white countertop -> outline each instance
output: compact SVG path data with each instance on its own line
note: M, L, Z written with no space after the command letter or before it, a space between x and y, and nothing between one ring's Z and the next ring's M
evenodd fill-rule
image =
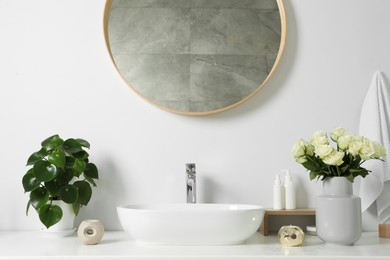
M363 233L361 239L353 246L342 246L323 243L318 237L307 235L304 246L291 248L283 247L278 241L277 236L264 236L257 232L245 244L230 246L154 246L137 244L126 232L106 232L101 243L97 245L82 245L77 238L76 233L68 237L54 237L39 231L14 231L2 231L0 235L0 259L85 259L140 259L144 260L151 259L230 259L271 259L275 260L282 259L330 259L335 260L340 259L344 260L353 259L390 259L390 239L379 238L376 232Z

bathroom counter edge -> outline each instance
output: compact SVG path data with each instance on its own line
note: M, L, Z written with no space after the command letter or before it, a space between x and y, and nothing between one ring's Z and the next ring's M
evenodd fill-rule
M266 259L271 258L275 260L291 258L324 259L330 259L334 260L341 259L345 260L352 259L390 259L390 239L379 238L377 232L364 232L360 240L353 246L343 246L327 244L322 241L316 236L306 236L304 246L292 248L283 247L276 236L264 236L257 232L244 244L228 246L158 246L137 244L128 234L122 231L107 231L99 245L82 245L75 233L68 237L55 237L40 231L0 231L0 259L24 260L29 259L69 259L73 260L84 259L186 259L222 259L226 258L232 259Z

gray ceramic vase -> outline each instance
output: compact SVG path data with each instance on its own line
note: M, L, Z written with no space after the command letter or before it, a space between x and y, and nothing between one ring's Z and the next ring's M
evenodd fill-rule
M353 195L352 183L344 177L334 177L323 181L323 194L316 198L316 221L317 233L320 238L326 242L344 245L352 245L360 239L362 230L361 205L361 201L360 197Z

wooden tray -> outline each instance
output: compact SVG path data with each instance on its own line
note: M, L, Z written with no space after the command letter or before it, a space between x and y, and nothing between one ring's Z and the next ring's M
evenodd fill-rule
M270 222L271 221L273 216L314 216L315 218L315 209L309 208L305 209L284 210L267 209L266 208L263 221L259 229L260 233L266 236L269 234L269 230ZM290 224L292 223L287 223Z

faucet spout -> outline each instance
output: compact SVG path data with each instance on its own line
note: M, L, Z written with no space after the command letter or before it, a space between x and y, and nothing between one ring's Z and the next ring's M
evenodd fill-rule
M187 196L187 203L196 203L196 171L195 164L193 163L187 163L186 166L186 170Z

